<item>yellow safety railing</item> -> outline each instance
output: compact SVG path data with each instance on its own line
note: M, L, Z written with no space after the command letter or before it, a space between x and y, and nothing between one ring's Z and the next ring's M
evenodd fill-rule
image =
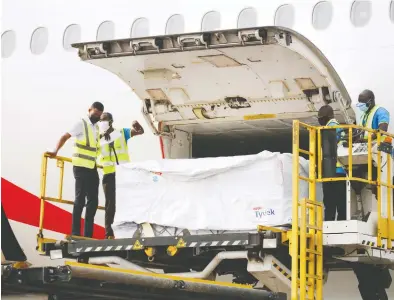
M291 300L303 299L323 299L323 207L322 202L317 202L316 195L316 183L345 180L362 182L377 186L378 216L378 227L377 246L382 247L382 239L387 239L386 247L390 249L394 238L394 223L392 219L392 196L393 188L391 171L392 165L392 154L384 153L379 150L382 135L394 139L394 135L386 132L378 131L354 125L326 126L317 127L308 125L295 120L293 124L293 202L291 242L289 251L292 258L292 277ZM322 130L341 128L348 131L348 173L346 177L322 178L322 155L317 155L316 150L321 151ZM358 129L368 133L368 172L367 179L353 176L353 129ZM372 181L372 137L375 133L378 146L377 153L377 181ZM301 153L309 157L309 177L300 176L299 169L299 159ZM299 200L299 187L300 179L309 183L309 199ZM309 150L300 149L300 128L309 131ZM382 203L380 187L387 187L387 217L382 217ZM382 182L381 174L382 164L381 159L382 153L387 156L387 175L386 182Z
M64 204L73 205L74 201L67 200L63 199L63 195L64 173L65 163L71 163L73 159L69 158L60 156L52 157L45 153L42 158L41 172L40 193L40 209L39 230L38 237L43 239L43 230L45 210L45 203L46 201ZM60 175L58 187L58 193L57 197L51 197L47 196L46 192L47 182L47 178L48 160L50 159L56 160L57 167L60 169ZM104 210L104 207L98 205L98 209ZM102 168L100 165L98 168ZM70 226L71 229L71 223Z
M317 129L309 126L306 128L309 132L309 150L300 149L299 145L300 131L300 122L296 121L293 126L293 210L290 252L292 259L292 268L291 299L322 299L323 289L323 206L316 198L316 179L315 169L317 157L316 152L316 143ZM299 175L299 158L300 154L304 154L308 156L310 162L309 167L309 179ZM299 197L299 180L306 180L309 184L309 198L300 200ZM301 207L301 215L298 214Z

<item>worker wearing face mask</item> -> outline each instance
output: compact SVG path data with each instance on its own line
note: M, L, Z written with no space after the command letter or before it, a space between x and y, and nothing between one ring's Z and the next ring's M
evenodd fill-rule
M389 112L386 109L375 104L375 97L373 92L369 90L365 90L359 95L357 107L362 113L361 117L359 121L359 125L368 128L376 130L381 130L387 132L389 124L390 118ZM364 140L368 140L368 132L364 132ZM371 139L375 140L377 136L373 134ZM382 136L382 141L384 141L386 137Z
M55 157L59 151L70 137L74 137L75 141L72 158L73 170L75 181L75 199L72 216L72 235L80 237L81 217L83 209L86 205L84 233L85 237L93 237L94 219L98 205L98 196L99 178L96 165L97 155L99 147L99 129L97 123L99 121L104 109L103 103L98 102L94 102L88 110L88 115L77 121L71 129L61 137L54 151L46 152L51 157Z
M364 90L359 96L358 100L357 107L361 112L361 117L358 125L375 130L381 130L387 132L390 120L390 115L388 111L384 108L377 105L376 106L374 93L370 90ZM372 180L377 180L377 168L373 166L372 171ZM391 143L391 138L381 135L381 142L387 142ZM362 140L366 142L368 139L368 132L365 130ZM373 185L372 190L373 194L377 195L377 187ZM374 132L372 135L372 141L376 140L377 136Z
M104 173L102 182L105 198L105 232L107 239L113 239L114 237L112 226L114 219L116 207L116 165L129 162L129 158L127 142L132 136L140 135L144 133L142 126L136 121L134 121L131 128L127 128L117 129L113 128L113 117L111 113L106 112L102 114L99 124L100 130L100 138L104 138L106 141L115 140L108 143L103 144L100 149L100 163L103 167L103 173Z
M346 220L346 181L341 181L323 182L323 201L325 209L324 216L324 221ZM318 113L318 121L321 126L340 126L339 122L335 119L333 110L331 106L326 105L321 107ZM336 168L336 177L346 177L346 173L341 164L337 161ZM336 129L338 145L342 143L341 138L344 134L344 131L341 129Z

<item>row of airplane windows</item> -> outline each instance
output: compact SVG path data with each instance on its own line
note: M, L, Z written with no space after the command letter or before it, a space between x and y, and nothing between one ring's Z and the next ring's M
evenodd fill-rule
M312 25L317 30L325 30L330 26L334 13L331 1L320 1L314 7L312 14ZM372 14L372 1L357 0L351 5L350 20L354 27L363 27L367 25L371 18ZM32 54L39 55L44 53L48 44L48 29L44 27L39 27L33 31L30 42L30 49ZM290 4L286 4L279 7L275 13L274 22L275 25L292 28L295 21L295 7ZM16 48L16 33L12 30L8 30L3 33L1 37L1 52L2 58L7 58L11 56ZM71 24L65 30L63 36L63 48L68 51L72 50L71 44L76 43L81 41L81 26L77 24ZM242 10L238 16L237 25L238 28L254 27L258 24L257 11L255 8L250 7ZM201 31L207 31L220 29L221 25L221 16L219 12L215 11L210 11L203 16L201 24ZM165 29L165 34L176 34L184 32L185 21L183 16L179 14L175 14L168 19ZM130 38L149 36L149 20L146 18L139 18L131 25ZM109 40L115 38L115 24L111 21L105 21L98 26L96 37L97 40ZM394 24L394 0L391 0L389 10L389 17Z

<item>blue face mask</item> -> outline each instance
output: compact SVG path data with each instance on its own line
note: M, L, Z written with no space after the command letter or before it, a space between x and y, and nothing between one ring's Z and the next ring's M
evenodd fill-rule
M368 107L366 103L357 103L356 106L360 111L365 112L368 110Z

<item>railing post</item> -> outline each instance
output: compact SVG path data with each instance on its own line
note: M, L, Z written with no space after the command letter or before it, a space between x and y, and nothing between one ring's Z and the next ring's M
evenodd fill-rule
M368 181L372 181L372 137L371 132L368 131Z
M42 160L41 169L41 173L40 192L40 211L39 230L39 234L41 234L42 236L44 217L45 202L46 188L46 181L47 169L47 165L48 157L44 153Z
M382 214L381 183L381 153L379 150L381 135L381 134L378 130L377 135L377 177L376 184L377 190L378 220L378 229L377 246L381 248L382 242L382 234L384 219L382 218ZM372 152L367 155L371 155L371 160L372 158Z
M349 135L348 144L349 142L348 149L348 165L349 175L348 173L349 180L352 180L353 174L353 138L352 134L353 132L353 128L349 128Z
M64 177L64 161L58 160L57 161L57 165L60 169L59 187L58 194L58 199L61 200L62 200L63 183Z
M309 200L315 203L316 201L316 129L309 128L309 153L310 151L309 160L309 179L311 180L309 183ZM315 253L309 253L308 258L308 274L310 275L308 278L308 298L313 300L315 289L315 277L314 279L315 271ZM316 242L315 240L316 236L316 229L310 228L308 232L309 236L309 248L315 250ZM316 220L316 206L314 206L308 210L309 214L308 216L310 225L315 226Z
M387 204L387 248L390 249L392 248L391 232L392 216L392 188L390 187L392 184L392 169L391 171L392 165L392 161L391 154L387 154Z
M317 132L318 136L318 145L317 150L319 154L318 157L318 179L321 180L322 178L322 147L321 142L322 144L321 137L321 130L319 127Z
M321 226L321 230L317 231L316 236L317 252L318 252L322 253L316 257L316 277L321 279L317 280L316 287L316 300L323 300L323 257L324 253L323 246L323 216L324 206L322 205L317 207L317 226Z
M300 299L307 299L306 295L307 277L306 269L307 263L306 254L307 256L307 237L306 233L307 229L307 208L306 201L305 199L301 201L301 213L300 236L300 256L299 260L300 276L299 274L300 280ZM308 280L309 282L309 277Z
M299 192L299 125L299 121L294 119L293 124L293 138L292 176L292 191L293 195L292 208L292 224L291 245L290 252L292 261L291 266L292 281L291 284L291 300L298 300L298 256L299 238L298 234L299 230L298 226Z

